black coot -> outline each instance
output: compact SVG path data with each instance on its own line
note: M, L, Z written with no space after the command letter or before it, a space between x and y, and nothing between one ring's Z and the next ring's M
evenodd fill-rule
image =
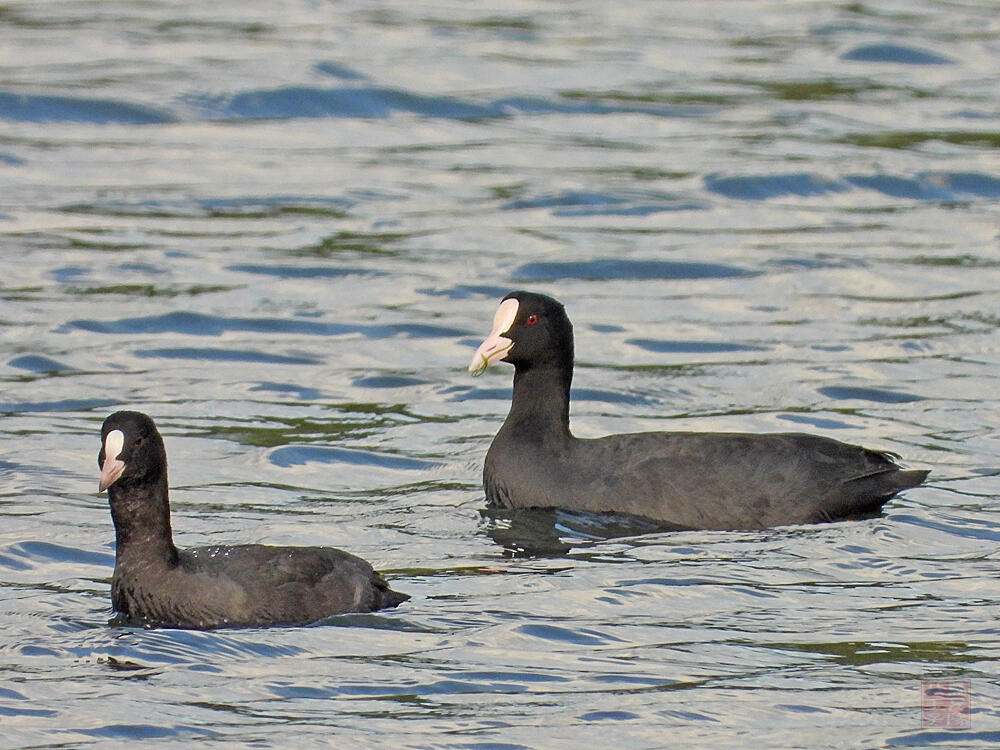
M112 583L112 604L126 623L150 626L207 629L215 628L307 624L333 614L373 611L396 606L410 597L392 590L366 561L337 549L325 547L284 547L252 545L202 547L182 550L174 546L171 532L165 447L153 421L145 414L122 410L109 416L103 423L98 461L101 468L100 491L107 489L116 533L116 560Z
M505 361L515 365L511 410L488 451L484 469L484 489L491 504L507 507L557 507L593 512L624 513L651 519L673 527L696 529L754 529L871 516L899 491L919 485L929 472L900 469L890 454L807 434L768 434L657 432L612 435L596 439L577 439L569 430L569 400L574 358L572 326L561 303L547 296L521 291L506 296L495 314L493 329L474 355L468 370L478 376L493 362Z

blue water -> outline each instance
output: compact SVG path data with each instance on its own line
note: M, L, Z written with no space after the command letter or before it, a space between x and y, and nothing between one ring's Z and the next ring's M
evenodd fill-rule
M537 3L490 7L458 3L6 3L0 11L0 334L0 433L0 747L157 746L415 748L727 748L992 747L1000 736L1000 546L1000 29L991 3ZM581 436L650 429L814 432L898 453L933 476L870 521L757 532L663 532L635 519L486 509L479 481L483 456L509 405L511 372L500 365L476 382L464 370L504 293L526 286L564 301L578 336L572 425ZM105 497L96 493L99 423L116 408L139 408L155 417L168 445L175 537L181 546L249 542L340 546L368 559L412 599L393 612L337 617L308 628L200 632L140 630L109 625L114 536ZM921 721L927 680L969 680L970 727L950 730Z

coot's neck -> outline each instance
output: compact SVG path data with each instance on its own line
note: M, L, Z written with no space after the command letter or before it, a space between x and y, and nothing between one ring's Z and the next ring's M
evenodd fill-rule
M113 485L108 489L110 509L116 532L116 562L126 557L134 556L148 563L176 564L178 554L172 540L168 494L166 475L149 484L137 485Z
M567 362L552 361L541 363L516 363L511 408L504 426L520 434L527 433L534 437L551 437L570 438L569 421L569 402L573 368L572 358Z

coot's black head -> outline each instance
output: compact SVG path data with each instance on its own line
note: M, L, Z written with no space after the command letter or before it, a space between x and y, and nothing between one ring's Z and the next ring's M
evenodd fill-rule
M573 356L573 329L562 304L553 298L544 295L523 291L516 291L507 295L501 303L494 317L493 329L477 350L468 369L473 376L481 375L489 365L499 361L506 361L520 368L549 363L565 368L572 368Z
M119 411L109 416L103 423L101 433L101 447L98 457L98 464L101 469L99 492L113 485L126 486L158 481L166 473L166 456L163 441L152 419L144 414L132 411Z

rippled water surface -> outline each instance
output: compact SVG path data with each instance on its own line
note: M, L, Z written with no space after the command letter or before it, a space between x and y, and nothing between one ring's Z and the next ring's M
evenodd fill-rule
M1000 336L1000 19L992 2L720 2L556 3L152 2L45 1L0 6L0 367L3 452L0 456L0 745L7 747L120 747L122 742L248 747L566 748L983 746L1000 742ZM501 365L476 382L464 370L504 293L523 286L565 301L578 333L573 428L583 436L648 429L809 431L896 452L932 477L868 521L752 532L658 532L633 522L547 513L487 514L479 481L483 456L508 407L511 370ZM114 537L105 497L96 493L99 424L118 407L148 411L166 436L177 543L331 544L364 556L413 599L391 613L338 617L316 627L212 632L148 631L108 626ZM927 680L969 680L972 713L967 729L925 726L920 704Z

